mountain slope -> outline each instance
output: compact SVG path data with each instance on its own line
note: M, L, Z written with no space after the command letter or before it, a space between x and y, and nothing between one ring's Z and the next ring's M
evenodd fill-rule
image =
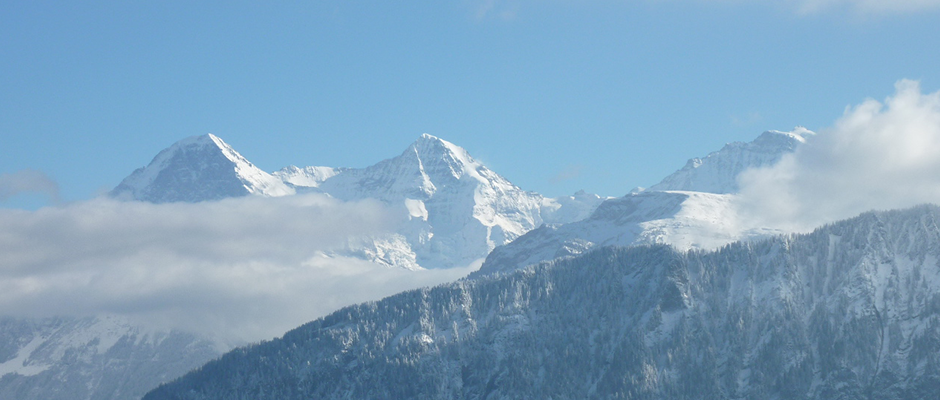
M40 319L0 318L0 399L35 400L127 400L138 399L147 391L161 383L175 378L219 355L228 347L182 332L146 331L118 317L80 318L62 318Z
M294 193L293 189L286 185L279 179L257 168L217 136L209 134L185 139L160 152L148 166L136 170L111 191L110 195L116 198L145 201L156 203L175 202L196 202L255 194L269 196L280 196Z
M238 350L144 396L148 400L216 399L399 398L617 398L918 399L931 397L940 390L940 269L940 209L933 206L901 211L870 213L825 227L810 234L786 236L753 243L736 243L715 252L679 253L667 246L602 248L577 257L549 262L512 273L403 293L377 302L346 308L287 333L283 338Z
M690 159L684 167L665 178L660 182L646 190L661 191L670 190L703 192L720 194L737 193L739 189L736 179L737 175L747 169L773 165L785 154L791 153L810 136L815 134L800 126L789 132L767 131L749 143L737 142L728 143L723 148L704 157Z
M623 246L642 244L669 244L681 250L698 249L715 249L728 243L766 233L743 230L737 223L732 197L728 195L694 192L668 191L647 191L605 201L587 219L567 224L545 225L527 233L513 242L494 249L474 276L509 271L547 260L578 255L596 247L616 245Z

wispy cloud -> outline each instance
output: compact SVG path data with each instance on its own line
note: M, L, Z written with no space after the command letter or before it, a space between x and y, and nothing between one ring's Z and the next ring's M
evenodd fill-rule
M496 19L507 21L515 18L520 6L517 1L509 0L472 0L471 5L473 9L474 16L477 20Z
M730 119L733 126L740 127L744 127L753 125L762 120L761 114L757 112L753 112L743 117L740 117L736 115L732 115Z
M58 184L44 173L40 171L30 169L26 169L11 173L0 174L0 203L18 195L28 193L37 193L45 195L54 203L60 203L60 197Z
M776 7L782 7L802 15L815 15L829 13L848 13L861 16L894 15L912 13L940 9L940 0L684 0L688 2L726 4L746 4L750 3L765 4ZM538 2L519 0L471 0L472 11L476 19L481 20L491 19L510 20L514 19L523 8L541 7ZM604 2L588 2L582 3L589 6L593 4L604 4ZM648 0L649 3L656 3L662 0Z
M794 153L785 157L774 167L746 171L739 176L743 218L756 224L780 227L790 230L806 230L824 223L853 216L866 210L900 208L923 203L940 203L940 92L922 94L918 81L902 80L896 84L896 92L883 102L867 100L854 107L847 108L843 116L830 128L821 130Z
M554 184L578 178L582 173L584 167L580 165L569 165L549 180Z
M892 14L907 13L935 9L940 9L940 0L790 0L797 5L799 13L810 14L847 9L859 14L869 15L874 14Z
M402 290L440 283L458 278L470 270L422 271L415 272L388 268L353 258L329 256L333 250L341 250L351 238L382 234L394 229L400 218L376 201L343 203L321 195L302 195L283 198L249 197L197 204L153 204L102 199L34 211L0 210L0 314L23 316L79 315L113 313L166 328L176 328L208 334L222 334L231 340L257 340L274 336L345 305L381 298Z

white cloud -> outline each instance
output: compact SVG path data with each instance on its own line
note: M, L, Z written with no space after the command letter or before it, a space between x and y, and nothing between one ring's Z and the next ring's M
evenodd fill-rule
M196 204L153 204L102 199L34 211L0 210L0 314L22 316L117 314L164 328L177 328L219 336L229 340L255 340L272 337L343 306L376 299L404 290L449 281L466 274L470 270L418 271L391 269L357 259L325 256L334 250L341 250L349 239L393 230L400 219L377 201L343 203L322 195L300 195L281 198L248 197Z
M60 201L58 184L45 174L40 171L28 169L10 173L0 174L0 202L4 202L10 198L20 194L29 193L38 193L46 195L50 200L57 203Z
M843 116L830 128L821 130L794 153L785 157L774 167L746 171L738 177L741 188L742 217L751 224L779 227L788 230L805 231L827 222L850 217L869 210L901 208L923 203L940 203L940 93L922 94L918 82L904 80L896 83L896 93L882 102L868 100L854 107L847 108Z
M849 9L857 13L866 14L905 13L940 8L940 0L792 0L797 4L800 12L805 13L815 13L837 9Z
M516 16L520 6L517 0L472 0L470 4L473 9L474 17L478 20L485 20L494 18L505 21L513 20Z

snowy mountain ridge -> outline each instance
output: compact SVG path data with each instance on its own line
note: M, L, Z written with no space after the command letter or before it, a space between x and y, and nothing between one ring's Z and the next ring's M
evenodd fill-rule
M681 250L713 250L735 241L752 239L783 233L778 230L755 226L741 219L737 212L736 195L738 174L751 168L770 166L786 154L791 153L813 133L800 126L790 132L766 131L750 143L732 142L702 158L693 158L682 168L651 188L634 192L623 197L606 200L589 217L565 224L543 226L527 233L514 242L494 249L489 255L475 276L521 268L534 263L580 254L594 247L611 245L666 244Z
M300 167L290 166L271 174L261 171L214 134L185 139L160 152L147 167L136 171L112 191L112 196L155 202L181 201L194 202L246 195L279 196L301 193L323 193L345 201L377 199L400 211L405 221L399 230L388 235L351 240L341 255L358 257L384 265L409 269L463 267L482 260L493 248L507 243L544 223L564 223L587 217L605 198L584 193L554 199L521 189L474 159L465 149L429 134L423 134L400 155L365 168Z

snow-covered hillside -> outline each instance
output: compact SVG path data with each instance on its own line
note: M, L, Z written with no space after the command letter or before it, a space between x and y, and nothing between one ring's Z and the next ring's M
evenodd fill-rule
M26 319L20 318L0 318L0 399L35 400L135 400L160 383L171 380L219 355L230 347L224 344L176 331L147 330L122 318L114 316L103 317Z
M826 226L810 234L782 236L763 241L735 243L718 251L681 253L668 246L605 247L571 258L547 262L521 270L401 294L379 301L346 308L287 333L283 338L234 351L146 395L145 400L230 399L432 398L437 399L591 398L788 399L932 399L940 390L940 229L940 208L924 206L902 211L874 212Z

